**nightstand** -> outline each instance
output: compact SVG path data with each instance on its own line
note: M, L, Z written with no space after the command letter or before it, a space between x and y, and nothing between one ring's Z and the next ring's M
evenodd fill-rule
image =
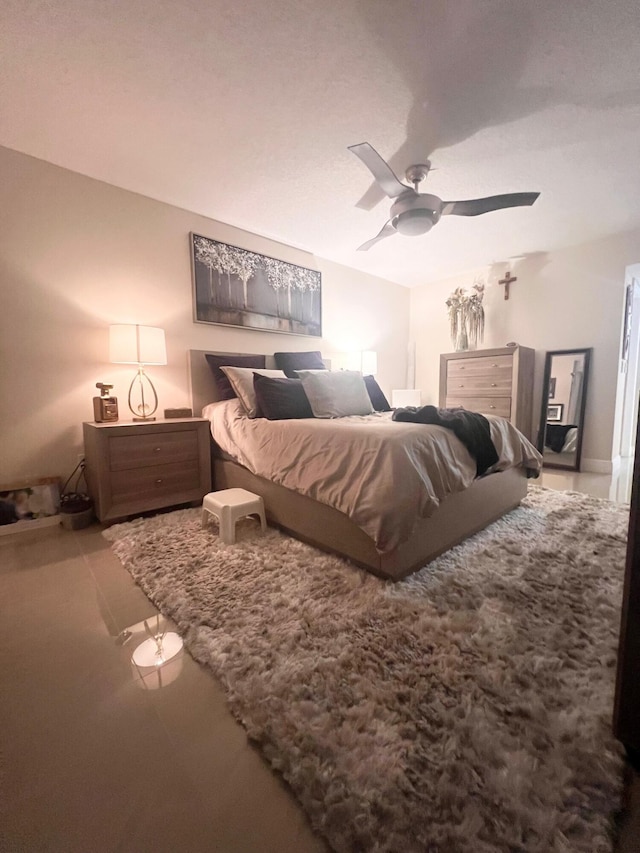
M152 510L201 500L211 489L210 442L210 422L201 418L186 418L143 422L129 422L107 423L85 422L83 426L87 484L95 505L96 514L101 522L113 521Z

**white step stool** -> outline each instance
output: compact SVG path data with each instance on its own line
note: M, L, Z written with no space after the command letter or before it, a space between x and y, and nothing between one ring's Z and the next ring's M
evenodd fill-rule
M235 526L238 519L250 515L259 515L262 531L266 531L266 522L263 499L259 496L241 488L232 488L209 493L204 497L202 507L202 526L207 522L207 514L213 515L218 519L221 540L226 544L235 544Z

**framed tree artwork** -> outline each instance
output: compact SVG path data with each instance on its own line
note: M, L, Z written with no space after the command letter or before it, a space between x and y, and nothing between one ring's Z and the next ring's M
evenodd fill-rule
M319 271L303 267L191 233L192 263L194 299L194 321L275 332L318 337L322 335L321 312L321 275Z

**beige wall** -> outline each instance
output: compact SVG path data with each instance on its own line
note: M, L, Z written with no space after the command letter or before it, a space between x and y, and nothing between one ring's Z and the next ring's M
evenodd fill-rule
M506 269L505 265L481 269L411 291L411 339L416 345L416 386L422 390L422 404L438 402L439 354L452 351L445 301L455 287L471 288L476 276L484 278L487 285L484 302L486 323L483 347L499 347L511 341L536 349L536 375L534 389L534 427L538 430L544 357L546 350L593 347L593 355L588 389L583 459L594 470L603 469L611 461L616 390L618 373L626 265L640 258L640 233L633 232L549 253L538 253L512 263L510 269L519 280L511 286L510 300L504 301L504 288L496 283Z
M378 380L385 391L404 386L409 322L409 291L404 287L332 264L309 254L171 206L93 180L0 147L0 185L3 189L0 210L0 352L2 376L0 387L0 483L44 476L69 475L82 449L82 421L91 420L96 381L114 381L122 417L127 417L126 395L133 368L108 364L108 325L115 322L136 322L165 328L169 365L149 369L159 393L160 408L189 405L186 352L191 348L271 353L276 350L320 349L324 354L344 349L375 349L378 353ZM323 340L194 323L192 317L191 274L188 236L191 231L320 270L323 276Z
M97 381L113 381L124 413L131 368L107 363L108 325L114 322L138 322L162 326L167 332L168 366L151 369L160 397L160 407L189 405L185 352L190 348L271 352L278 349L321 349L325 354L350 349L375 349L378 353L378 378L385 392L405 386L407 344L410 339L416 346L416 385L421 389L423 403L438 403L439 354L452 350L444 301L456 286L470 287L476 274L487 280L485 346L501 346L511 340L536 348L535 421L537 425L545 350L592 346L594 350L588 397L584 457L610 461L626 266L639 260L640 234L635 232L514 262L511 269L518 277L507 303L497 282L506 266L480 270L412 290L359 273L269 240L0 148L0 263L0 365L0 483L44 476L69 474L82 450L81 422L92 418L91 402ZM323 271L323 340L193 323L188 232L193 231Z

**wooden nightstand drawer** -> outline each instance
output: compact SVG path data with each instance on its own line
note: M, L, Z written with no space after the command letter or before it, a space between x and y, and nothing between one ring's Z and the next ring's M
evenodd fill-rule
M88 422L83 425L86 463L85 475L98 518L103 522L114 521L149 511L182 504L198 502L211 490L210 440L210 422L199 418L186 418L146 422L100 423Z
M198 459L198 435L194 430L173 432L151 432L144 434L125 436L113 436L108 440L109 463L110 470L114 472L163 464L185 462Z
M198 489L200 476L198 461L194 459L193 461L176 463L124 470L114 472L111 477L111 492L114 503L145 502L161 497Z
M511 410L511 399L508 397L474 397L456 396L456 397L446 397L446 408L455 408L461 406L468 411L478 412L482 414L490 414L506 418L510 418Z

